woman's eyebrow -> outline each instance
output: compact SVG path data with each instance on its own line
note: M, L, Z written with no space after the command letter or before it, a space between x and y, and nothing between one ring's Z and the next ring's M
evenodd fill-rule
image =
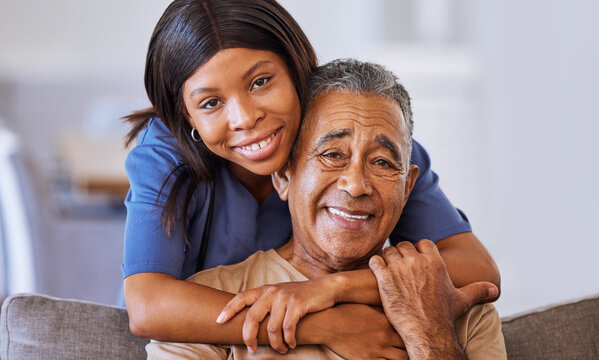
M217 88L210 88L200 87L193 90L188 97L190 99L191 99L199 94L203 92L214 92L218 90Z
M266 64L272 64L272 61L268 60L262 60L253 65L253 66L246 71L242 77L242 79L247 80L245 79L249 78L254 71L261 66L265 65Z

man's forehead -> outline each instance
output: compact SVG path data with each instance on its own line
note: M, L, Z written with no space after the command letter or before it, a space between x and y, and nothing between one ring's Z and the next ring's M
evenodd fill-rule
M348 92L334 92L317 97L307 113L305 126L310 134L311 142L321 143L325 140L329 140L346 136L366 135L373 140L377 139L382 133L388 138L400 142L406 130L401 107L397 103L384 97L379 96L355 94Z

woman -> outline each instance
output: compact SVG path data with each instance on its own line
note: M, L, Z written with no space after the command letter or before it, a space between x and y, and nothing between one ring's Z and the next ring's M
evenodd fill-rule
M292 17L273 0L176 0L168 7L154 30L149 46L145 76L145 86L153 108L127 117L134 126L127 140L139 139L126 162L131 188L126 201L128 209L123 270L125 281L125 296L132 332L139 336L172 341L240 344L243 314L222 325L215 324L215 319L233 295L181 280L202 269L241 261L257 250L280 247L289 238L291 231L288 209L274 191L269 175L282 166L288 157L300 125L302 102L311 72L316 66L316 58L308 40ZM403 240L417 241L425 237L436 241L455 285L460 286L474 281L487 280L499 285L499 276L493 260L473 234L465 217L452 206L440 190L424 149L415 142L412 161L420 167L421 173L399 223L390 237L393 243ZM355 350L374 343L370 333L349 344L332 340L327 344L340 354L355 355ZM356 275L354 289L363 284L363 273ZM230 327L239 327L238 337L230 338ZM280 338L274 348L284 351Z

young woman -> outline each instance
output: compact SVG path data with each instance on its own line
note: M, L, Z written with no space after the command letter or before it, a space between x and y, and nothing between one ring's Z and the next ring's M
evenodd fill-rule
M124 254L125 297L132 331L139 336L171 341L241 344L244 312L221 326L214 321L233 295L183 280L198 270L241 261L256 251L279 247L292 235L288 207L278 197L268 176L284 164L290 152L300 125L304 95L316 58L309 41L292 17L274 0L176 0L168 7L156 27L150 41L145 72L145 86L153 108L130 115L127 119L134 125L127 141L138 141L125 162L131 186L126 202L128 210ZM400 220L390 238L392 243L405 240L415 242L425 237L436 242L456 287L482 279L499 285L499 275L493 260L473 234L465 216L451 205L438 186L437 176L432 172L427 152L415 141L411 161L420 167L420 175ZM326 328L330 338L302 338L302 331L298 332L298 344L318 341L349 357L366 348L374 354L378 346L394 346L384 336L376 340L376 332L371 330L349 341L341 335L348 327L335 329L338 319L359 316L359 312L345 314L339 309L303 319L300 326ZM366 285L363 269L343 289L349 293ZM263 331L259 341L268 341ZM381 329L390 327L381 322Z

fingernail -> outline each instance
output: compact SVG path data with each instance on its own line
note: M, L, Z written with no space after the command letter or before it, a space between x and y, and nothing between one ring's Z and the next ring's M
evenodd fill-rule
M218 317L216 321L216 322L220 324L221 323L224 321L225 315L225 314L221 312Z
M489 287L488 290L488 298L491 298L496 297L498 292L497 288L493 287Z
M256 350L255 348L251 346L247 346L248 351L252 354L253 354L257 351Z

